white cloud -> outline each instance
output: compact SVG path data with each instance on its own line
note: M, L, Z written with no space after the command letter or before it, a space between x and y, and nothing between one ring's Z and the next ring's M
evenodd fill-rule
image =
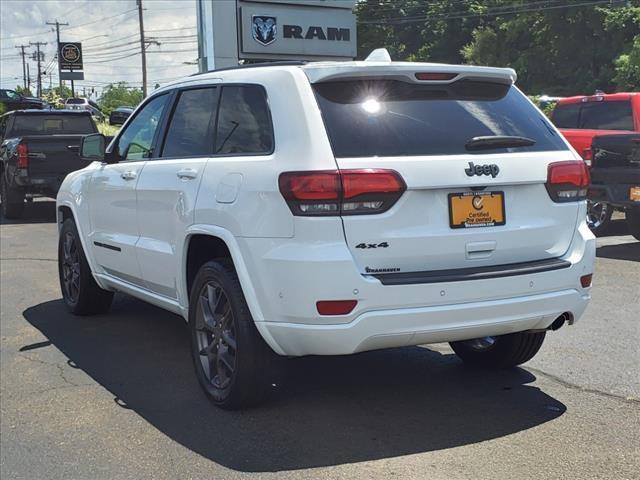
M99 90L110 82L124 81L133 86L140 87L142 82L140 50L138 20L135 0L0 0L0 85L4 88L12 88L22 84L22 62L15 45L38 41L47 42L43 49L45 60L43 64L51 74L52 85L57 86L57 67L54 61L56 36L53 27L46 25L46 21L59 21L70 25L61 28L61 41L82 41L85 66L85 80L76 82L76 91L84 87ZM148 84L151 91L156 83L162 84L173 79L188 75L198 70L195 65L184 65L183 62L192 62L197 58L196 17L196 0L143 0L145 33L148 39L160 42L147 47ZM31 79L35 80L37 69L35 61L29 59ZM49 75L42 80L45 88L49 86ZM35 51L35 47L30 47L29 52ZM35 81L31 88L35 93Z

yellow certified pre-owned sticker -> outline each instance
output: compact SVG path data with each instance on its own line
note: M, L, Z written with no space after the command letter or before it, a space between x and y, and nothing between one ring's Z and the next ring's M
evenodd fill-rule
M634 186L636 187L631 187L629 193L629 199L632 201L636 202L640 202L640 186Z
M475 192L453 193L449 193L449 205L450 227L455 228L486 227L493 226L504 225L506 221L505 217L504 198L504 192Z

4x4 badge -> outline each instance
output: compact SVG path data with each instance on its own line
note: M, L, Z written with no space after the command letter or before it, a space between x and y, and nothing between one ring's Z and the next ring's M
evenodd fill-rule
M465 169L465 172L467 176L471 177L475 175L479 176L484 175L490 175L494 178L497 176L500 170L498 165L494 164L476 165L475 166L473 162L469 162L469 168Z

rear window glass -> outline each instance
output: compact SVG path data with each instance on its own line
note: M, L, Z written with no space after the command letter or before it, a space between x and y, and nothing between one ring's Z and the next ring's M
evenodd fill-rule
M95 132L90 116L86 115L16 115L12 128L12 134L16 136L25 135L69 134L87 134Z
M245 86L223 86L222 91L217 122L216 145L216 154L267 154L273 152L273 130L265 91L262 87L255 85Z
M67 99L66 103L69 104L83 104L87 103L85 99Z
M479 153L567 150L566 145L540 112L532 106L518 90L508 85L468 80L461 80L449 86L420 85L396 80L357 80L315 84L314 88L334 153L338 157L448 155L472 153L464 145L476 136L521 136L533 139L536 143L529 147L483 149Z
M561 128L574 129L578 127L579 120L580 104L574 103L573 104L557 105L554 110L552 116L552 121L556 127Z
M633 121L631 101L602 101L600 102L590 102L582 104L582 106L578 128L583 129L622 130L633 130Z

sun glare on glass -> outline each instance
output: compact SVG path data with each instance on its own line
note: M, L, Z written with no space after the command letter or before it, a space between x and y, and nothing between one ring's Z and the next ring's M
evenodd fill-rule
M361 106L366 112L370 114L374 114L380 112L381 108L381 104L375 99L371 98L364 101Z

